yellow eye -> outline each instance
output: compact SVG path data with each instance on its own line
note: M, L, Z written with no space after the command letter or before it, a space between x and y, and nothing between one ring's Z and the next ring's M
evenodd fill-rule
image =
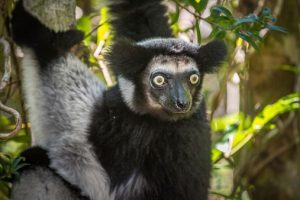
M193 74L190 76L190 80L191 84L195 85L196 84L198 83L199 79L199 75L195 74Z
M155 76L153 79L153 83L157 86L161 86L165 84L165 78L163 76L159 75Z

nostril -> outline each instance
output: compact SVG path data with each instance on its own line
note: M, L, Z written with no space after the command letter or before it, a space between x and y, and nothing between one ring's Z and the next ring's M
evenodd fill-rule
M179 101L178 100L176 104L179 109L183 109L187 108L188 104L187 102Z

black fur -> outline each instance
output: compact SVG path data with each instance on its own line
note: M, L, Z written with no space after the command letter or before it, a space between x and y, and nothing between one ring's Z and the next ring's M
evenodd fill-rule
M127 39L120 39L115 42L107 53L106 58L112 68L113 68L117 75L125 75L128 79L132 79L138 75L146 68L148 63L154 56L163 55L168 55L179 56L184 55L193 58L196 62L199 68L200 72L207 73L214 72L224 59L227 54L226 46L223 41L214 41L207 44L201 47L193 44L188 43L182 40L176 39L158 39L154 40L146 41L139 43L132 42Z
M142 192L137 194L133 193L128 199L121 196L115 200L125 199L136 200L204 200L207 198L207 190L209 186L210 168L210 139L209 126L206 119L204 106L202 104L196 113L191 118L173 122L162 121L149 115L141 115L135 114L127 108L120 96L120 92L116 86L105 93L104 103L100 105L96 105L94 114L92 119L90 141L93 145L99 160L110 176L112 188L117 187L128 180L134 172L140 174L147 180L147 186L141 189Z
M137 173L145 178L146 184L141 184L142 188L139 193L131 192L129 197L121 193L116 196L116 200L122 199L139 200L203 200L207 199L209 185L210 169L210 132L209 125L206 119L205 107L202 101L196 112L188 118L172 121L165 121L148 114L136 114L128 108L121 96L118 86L105 93L103 105L96 105L92 120L90 140L100 161L110 176L112 190L132 179L132 175ZM200 93L204 73L213 72L226 56L226 45L221 41L215 41L201 47L178 39L170 38L171 34L166 34L167 25L165 18L162 18L162 13L156 14L160 19L153 19L156 23L163 19L164 23L158 25L156 34L145 34L142 30L148 30L153 28L151 18L146 15L148 6L152 3L160 8L159 1L148 1L118 0L110 9L114 17L112 25L116 32L116 40L107 54L106 58L116 74L123 76L132 81L136 87L134 100L139 101L141 105L145 102L141 77L149 62L153 57L158 55L187 56L195 60L201 73L201 83L197 89ZM157 36L161 38L149 39ZM139 12L141 17L135 14ZM161 28L162 24L166 29Z
M158 117L154 117L149 113L139 114L128 108L123 99L118 85L104 92L104 99L96 103L90 122L88 138L99 161L108 174L111 182L111 191L114 196L114 200L203 200L207 199L211 164L210 159L210 132L209 125L206 119L205 107L203 101L190 117L177 120L162 120ZM142 73L151 59L158 55L188 56L195 60L200 70L202 83L203 73L214 71L216 67L224 58L226 54L226 49L224 43L219 41L210 43L201 47L176 39L171 39L171 32L167 24L167 20L164 16L165 10L160 0L114 0L110 6L110 11L114 17L112 23L117 39L106 57L115 74L124 76L136 84L136 101L140 101L142 106L145 101L143 88L141 85ZM18 44L32 48L42 66L50 65L52 60L67 52L71 46L81 40L82 34L75 30L59 33L55 33L42 25L37 19L26 13L20 1L13 14L12 23L13 37ZM41 164L46 165L50 163L43 150L35 150L36 152L30 153L29 160L35 165ZM159 37L164 39L144 40L152 37ZM199 84L197 94L201 92L201 84ZM42 158L41 163L36 155Z
M207 73L215 72L218 68L225 58L227 54L227 48L224 42L222 41L213 41L203 46L199 49L197 54L194 58L198 64L200 69L204 72Z
M117 75L124 75L128 78L131 79L142 72L145 68L147 64L151 59L152 58L151 51L126 39L120 39L113 43L115 44L110 47L110 48L105 57L116 74Z
M39 166L44 167L49 167L50 161L48 156L47 151L40 147L35 146L28 149L21 153L20 157L22 157L26 160L24 162L26 163L28 168L33 167ZM23 169L25 169L24 167Z
M167 17L165 15L166 11L165 7L161 5L162 0L112 0L110 7L110 13L116 18L112 18L111 23L115 29L114 28L116 38L123 37L136 41L139 41L144 39L148 39L152 37L172 37L171 31L168 25Z
M83 33L77 30L71 30L64 32L60 32L56 33L46 27L37 19L24 10L23 1L18 1L14 10L12 14L11 25L11 31L15 42L19 45L32 48L37 56L38 61L39 61L41 66L44 66L50 63L54 59L66 53L72 46L76 44L83 39Z

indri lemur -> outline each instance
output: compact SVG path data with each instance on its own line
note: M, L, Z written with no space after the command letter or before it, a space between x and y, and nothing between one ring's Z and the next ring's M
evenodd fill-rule
M16 43L22 47L24 53L23 64L23 75L25 95L28 107L35 147L25 151L23 155L31 165L23 170L20 178L15 181L11 194L11 200L23 199L27 200L46 199L64 200L69 199L114 200L206 200L208 191L210 172L210 131L201 94L202 81L205 73L214 71L226 55L226 48L223 42L216 41L200 46L173 38L165 16L165 9L160 0L111 0L109 5L114 33L114 42L106 54L107 61L117 77L118 84L112 88L107 90L102 82L79 60L68 51L72 46L82 40L82 33L76 30L56 33L47 28L23 9L22 1L18 2L12 16L11 24L13 37Z

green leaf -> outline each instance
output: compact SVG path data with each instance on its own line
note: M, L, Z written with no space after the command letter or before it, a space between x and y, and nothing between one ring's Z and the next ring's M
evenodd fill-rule
M224 131L228 129L226 128L232 124L235 124L239 122L240 118L241 118L239 113L231 115L230 115L223 117L218 118L214 118L211 122L211 129L216 132Z
M223 152L222 152L216 148L213 148L211 154L212 162L214 163L218 161L223 154Z
M92 30L92 28L91 19L89 17L85 16L81 17L77 22L77 29L78 29L84 32L85 35L89 34ZM89 43L91 39L91 37L88 37L83 40L88 43Z
M253 38L256 39L261 42L263 41L263 37L262 39L258 34L256 34L250 31L246 31L247 34Z
M263 8L260 14L261 17L265 17L272 16L272 13L270 8L266 7L264 8Z
M236 32L235 34L242 39L247 42L256 49L258 49L258 47L254 40L252 38L245 34L240 32Z
M13 173L17 173L17 171L24 167L29 166L29 164L23 163L21 164L20 164L15 168L15 172Z
M188 0L188 5L190 5L194 8L196 12L201 13L202 13L202 11L206 8L208 1L209 0Z
M233 18L232 14L228 9L223 6L219 5L215 5L217 6L213 6L211 9L211 13L214 13L218 15L224 14L225 16L229 18Z
M248 143L253 136L255 134L259 132L265 128L273 119L284 113L300 109L300 93L294 93L281 98L276 102L273 104L266 106L262 111L262 112L257 115L252 122L251 127L244 131L239 131L239 132L235 134L235 137L233 142L231 154L235 153L239 150L246 144Z
M99 25L103 25L99 27L97 31L97 45L102 41L107 39L107 34L108 34L110 30L110 26L109 23L105 23L107 22L109 18L108 13L109 15L108 11L108 8L106 7L102 7L100 11L101 19L99 22Z
M279 31L284 33L288 33L287 29L286 29L282 27L270 24L266 24L268 25L266 27L271 30L274 30Z
M274 16L270 15L271 16L262 16L264 17L259 16L260 20L270 22L275 23L276 19Z
M236 23L235 21L234 25L237 26L244 23L253 23L257 21L258 17L255 15L250 15L243 18L237 19L236 18Z
M17 170L20 165L22 166L25 164L22 162L26 159L23 157L18 157L14 159L12 163L12 168L16 170Z
M260 132L265 129L270 129L274 128L272 121L277 117L285 113L293 111L300 109L300 93L294 93L281 98L276 102L265 107L252 121L250 127L245 130L240 130L241 124L237 130L236 127L228 125L229 127L224 130L224 138L227 138L229 133L234 135L234 139L232 143L232 146L230 155L232 155L239 151L243 147L251 140L254 135ZM212 153L212 159L214 163L219 160L223 154L221 151L216 148L213 148ZM226 127L223 121L221 127L216 129L222 129L222 131ZM241 117L240 121L243 121L243 115L239 114L240 119ZM221 144L224 143L224 139L222 139L218 142ZM233 119L228 122L234 123L234 117ZM213 123L217 123L214 120ZM217 142L216 146L219 144Z
M265 7L265 9L264 7L261 13L260 13L258 17L261 18L259 19L265 22L266 20L274 23L276 20L277 19L273 16L270 8Z
M176 11L174 13L170 13L171 22L170 23L171 26L175 24L177 22L178 22L180 11L179 7L176 3Z
M226 33L226 31L218 27L216 28L214 28L210 34L210 35L209 37L213 39L223 39L225 37Z
M10 156L4 153L0 152L0 164L5 164L10 163L10 158L11 160Z
M197 11L201 12L206 8L208 1L209 0L200 0L200 1L197 7Z

